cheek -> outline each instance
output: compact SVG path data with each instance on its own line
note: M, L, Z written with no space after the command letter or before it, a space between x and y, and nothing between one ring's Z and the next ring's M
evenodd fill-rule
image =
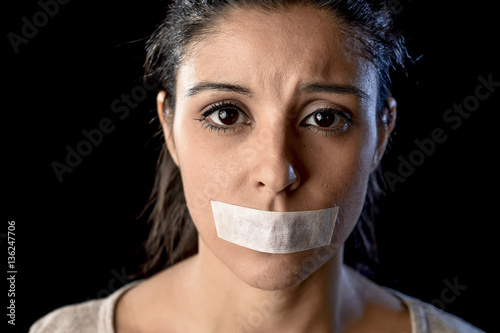
M334 235L334 243L343 243L357 222L361 213L366 193L367 183L370 173L376 145L376 135L374 127L369 126L355 128L348 138L342 139L340 138L329 146L317 147L310 151L323 152L319 154L311 154L307 159L314 162L308 165L310 173L310 186L322 196L331 197L340 208ZM315 143L311 143L311 149Z
M344 164L346 178L342 185L343 193L340 197L342 201L338 203L343 208L339 215L339 221L338 236L341 236L341 230L346 234L344 240L358 221L364 205L368 180L370 175L375 151L376 144L375 135L370 134L374 132L366 132L360 139L360 143L358 149L354 149L357 153L351 152L351 157L344 160L350 164Z
M178 122L174 124L174 135L186 202L192 218L202 237L217 238L213 221L210 200L222 200L242 185L241 178L238 172L241 168L237 168L239 163L233 148L229 149L217 135L210 133L212 138L209 144L207 140L207 131L203 130L201 124L188 117L179 118ZM217 144L219 140L221 144Z

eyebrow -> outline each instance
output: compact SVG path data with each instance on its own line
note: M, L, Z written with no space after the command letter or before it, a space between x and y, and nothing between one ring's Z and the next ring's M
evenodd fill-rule
M189 89L186 94L186 97L191 97L203 91L207 91L211 90L229 92L233 92L250 96L252 94L250 90L244 87L238 85L232 84L222 83L206 82L202 82L194 86Z
M369 95L357 87L351 85L335 84L312 83L308 84L302 85L299 91L303 91L311 93L315 92L319 92L341 94L351 94L355 95L361 99L365 99L369 98ZM251 96L252 92L248 89L239 85L234 84L210 82L201 82L187 90L186 97L191 97L201 92L210 90L217 91L232 92L241 94Z
M355 95L361 99L368 99L369 95L360 89L356 87L351 85L335 84L312 83L301 86L300 91L313 92L319 92L341 94L351 94Z

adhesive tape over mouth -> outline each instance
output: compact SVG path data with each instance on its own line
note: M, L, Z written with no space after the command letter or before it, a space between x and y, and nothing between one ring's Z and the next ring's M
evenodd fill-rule
M280 254L292 253L329 245L331 241L339 207L318 210L287 212L263 211L215 201L211 201L213 214L218 237L235 244L254 250L262 252Z

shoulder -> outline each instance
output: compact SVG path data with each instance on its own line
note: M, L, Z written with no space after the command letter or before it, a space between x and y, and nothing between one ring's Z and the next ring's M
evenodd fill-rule
M484 332L458 317L443 311L437 308L432 305L395 291L393 291L395 295L399 297L406 305L409 308L412 322L413 331L416 333L478 333Z
M131 289L118 300L115 310L115 323L117 332L183 332L186 331L184 324L192 319L192 310L194 307L189 296L192 291L192 285L188 281L188 277L194 275L193 266L193 261L196 256L185 259L144 280L138 286Z
M411 333L483 333L485 332L477 328L458 317L443 311L430 304L424 302L420 300L404 294L397 291L377 284L358 273L354 272L351 268L347 267L351 280L357 280L364 291L375 295L377 299L386 299L384 305L391 305L390 297L388 300L387 295L391 295L394 301L407 308L411 324ZM393 301L391 307L395 309Z
M82 333L114 333L113 320L114 308L117 300L123 293L134 285L138 283L138 281L126 285L104 299L92 300L62 307L51 312L36 321L30 328L29 333L61 333L65 332Z
M49 313L35 322L30 328L29 333L40 333L51 332L55 333L62 332L97 332L97 319L99 310L103 304L103 300L95 300L77 304L65 306L55 310Z

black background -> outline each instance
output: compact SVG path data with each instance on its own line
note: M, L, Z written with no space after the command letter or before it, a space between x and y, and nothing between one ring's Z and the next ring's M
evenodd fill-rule
M153 183L156 158L160 141L152 138L158 126L149 122L155 115L155 91L151 91L123 120L112 110L111 103L141 84L144 42L164 15L165 1L73 1L59 6L57 13L38 29L38 33L15 52L7 37L9 31L21 35L24 16L30 21L41 8L37 1L20 1L3 5L5 71L2 97L3 131L3 226L0 230L3 256L2 272L7 271L7 220L16 221L16 328L9 326L9 331L26 332L35 319L60 306L106 295L130 280L116 277L135 272L141 259L136 251L145 235L144 219L138 219ZM498 16L492 2L414 1L399 1L398 25L405 33L410 53L416 61L408 69L408 78L400 75L394 79L393 95L398 99L397 129L382 167L397 175L401 157L407 159L417 147L413 141L429 139L434 128L442 128L447 137L404 181L397 183L382 204L383 212L378 223L378 237L381 256L379 279L381 283L428 302L441 299L446 280L468 286L444 309L487 331L493 328L491 304L496 304L497 285L493 276L498 251L493 252L497 222L498 118L500 87L454 130L442 119L445 111L475 92L480 76L500 81L498 42ZM51 166L54 161L64 162L67 145L74 148L85 138L81 131L97 128L103 118L109 118L115 128L60 182ZM2 308L6 308L8 285L4 283Z

